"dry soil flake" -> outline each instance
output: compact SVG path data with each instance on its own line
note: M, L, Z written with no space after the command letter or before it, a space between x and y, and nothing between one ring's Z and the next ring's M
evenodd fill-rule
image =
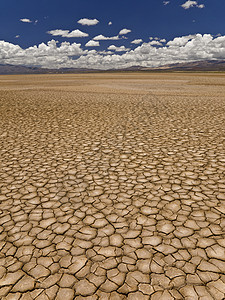
M73 300L74 298L74 290L69 288L59 288L56 298L56 300Z
M87 296L93 295L95 293L96 289L97 288L93 285L95 284L90 283L88 280L84 279L79 281L75 284L75 287L76 295Z
M31 277L26 275L20 279L15 285L12 289L12 292L26 292L34 289L35 283L35 282L34 278Z
M11 285L14 285L25 273L21 270L16 271L18 272L6 273L0 280L0 287Z

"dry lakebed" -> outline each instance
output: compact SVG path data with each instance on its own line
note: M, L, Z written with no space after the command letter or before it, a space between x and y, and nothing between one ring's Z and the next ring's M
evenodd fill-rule
M225 73L124 73L22 75L0 75L0 300L49 300L96 299L163 300L181 299L194 300L225 300Z

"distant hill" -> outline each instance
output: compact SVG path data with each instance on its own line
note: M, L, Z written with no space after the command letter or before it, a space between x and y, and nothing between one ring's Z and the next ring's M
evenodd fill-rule
M69 68L51 69L35 67L32 67L12 65L6 64L7 65L0 64L0 73L1 75L14 74L51 74L70 73L74 73L87 72L94 71L93 69L77 68L79 69L73 68Z
M143 68L146 70L150 69L151 70L160 70L167 71L165 70L172 71L225 71L225 60L204 60L206 61L201 61L182 63L170 64L161 66L156 68Z
M7 64L7 65L0 64L0 74L29 74L42 73L45 69L35 67L31 67L21 66L11 65Z
M225 71L225 60L204 60L206 61L201 61L182 63L171 64L165 65L158 67L153 68L138 66L132 66L127 68L115 69L107 70L107 72L130 71L128 72L143 71ZM20 66L12 65L7 64L7 65L0 64L0 74L6 74L4 75L11 74L53 74L70 73L74 73L99 72L106 72L102 70L83 68L69 68L51 69L35 67Z

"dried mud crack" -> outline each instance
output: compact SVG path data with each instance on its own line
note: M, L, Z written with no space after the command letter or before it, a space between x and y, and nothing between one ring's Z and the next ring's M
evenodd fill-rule
M106 299L143 299L162 300L179 299L220 300L225 299L225 108L225 76L216 74L207 75L201 74L131 74L126 75L116 74L77 75L1 76L0 99L0 299L35 299L39 300ZM224 83L218 87L217 82Z

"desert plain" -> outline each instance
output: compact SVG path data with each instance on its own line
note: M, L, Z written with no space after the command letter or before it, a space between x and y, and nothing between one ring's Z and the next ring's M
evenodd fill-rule
M98 299L169 300L173 299L202 300L221 300L225 298L225 73L121 73L26 75L0 76L0 299L9 300L47 300Z

